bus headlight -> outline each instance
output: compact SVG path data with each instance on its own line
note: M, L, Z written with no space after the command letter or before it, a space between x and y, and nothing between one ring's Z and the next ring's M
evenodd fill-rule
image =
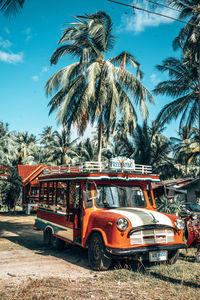
M119 218L116 223L117 228L122 231L125 231L129 226L129 225L128 221L124 218Z
M179 230L183 230L185 228L185 224L183 220L180 218L179 218L175 220L175 224L176 226Z

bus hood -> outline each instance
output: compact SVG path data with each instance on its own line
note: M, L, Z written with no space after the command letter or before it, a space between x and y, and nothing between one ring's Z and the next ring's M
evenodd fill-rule
M112 209L107 211L111 213L119 214L127 218L131 223L132 227L134 227L155 224L171 226L173 227L172 221L171 221L169 217L159 212L146 209L138 208L115 208L117 209Z

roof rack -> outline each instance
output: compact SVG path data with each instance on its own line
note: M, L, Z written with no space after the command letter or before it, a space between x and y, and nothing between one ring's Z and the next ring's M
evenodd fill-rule
M123 173L132 173L147 174L151 174L152 172L152 167L148 165L143 165L132 163L135 161L131 160L125 160L125 159L122 161L116 160L112 160L109 162L100 162L88 161L71 165L59 166L49 166L48 168L44 169L43 174L47 175L48 174L56 174L73 173L88 172L92 173L96 172Z

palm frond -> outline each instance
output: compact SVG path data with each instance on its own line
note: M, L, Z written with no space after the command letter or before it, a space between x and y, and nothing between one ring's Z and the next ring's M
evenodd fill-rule
M0 10L6 15L15 14L19 9L23 8L25 1L26 0L0 0Z

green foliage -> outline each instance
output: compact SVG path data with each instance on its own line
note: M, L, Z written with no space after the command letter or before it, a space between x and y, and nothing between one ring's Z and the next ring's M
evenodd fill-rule
M41 135L41 144L43 145L42 150L43 148L43 163L47 164L62 165L71 163L73 160L73 158L78 156L76 152L74 151L75 147L75 145L78 139L76 139L72 141L70 141L70 134L66 127L64 125L60 131L56 131L52 132L52 128L48 127L44 128L43 132Z
M198 70L196 65L191 65L189 60L185 58L177 59L171 57L164 60L162 65L158 65L157 68L160 71L168 74L169 80L164 81L159 83L154 90L157 95L160 94L162 95L171 96L174 100L164 106L159 113L157 118L157 122L164 124L168 123L174 119L180 118L179 129L186 125L190 129L198 120L198 109L199 109L197 96L199 92L198 77Z
M8 207L8 211L10 212L13 211L20 195L21 194L22 180L18 173L17 169L13 167L4 166L4 168L1 173L3 172L4 178L4 179L0 181L0 186L2 201L2 203Z
M174 200L170 200L164 196L162 196L159 200L160 203L158 207L158 211L164 212L170 214L177 215L181 215L181 214L184 210L184 204L185 200L184 195L182 198L182 195L174 195L176 196L172 199Z
M6 15L10 15L14 14L20 9L23 7L25 0L0 0L0 10Z

